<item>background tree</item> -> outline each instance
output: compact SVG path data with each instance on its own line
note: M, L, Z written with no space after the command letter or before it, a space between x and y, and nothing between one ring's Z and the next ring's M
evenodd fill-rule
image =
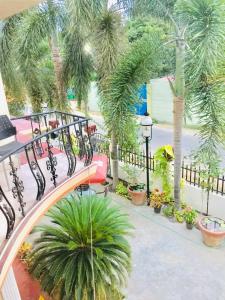
M137 92L140 86L152 76L155 76L160 59L160 37L156 34L149 34L132 44L131 48L123 55L122 55L120 60L109 80L105 94L101 102L102 110L107 128L115 135L115 144L123 145L123 141L126 141L130 139L130 135L137 138L137 128L135 118L135 114L134 104L138 102ZM114 164L113 183L115 188L117 184L118 174L118 158L116 157ZM158 55L158 60L155 54L156 52Z
M97 19L95 27L94 43L96 59L96 67L98 79L98 85L102 102L106 104L104 101L107 92L109 79L112 75L119 60L121 54L123 41L122 40L122 28L121 19L119 14L112 11L105 10L101 14ZM114 190L118 182L118 149L117 151L118 142L114 126L109 125L107 118L106 112L112 110L108 102L107 105L103 105L101 110L103 114L106 124L107 128L109 131L111 139L111 152L110 154L112 163L113 185Z
M71 199L63 200L48 213L51 221L50 225L44 225L36 228L36 231L42 235L35 240L31 272L40 282L43 289L51 295L58 293L59 299L75 299L79 300L98 299L104 300L108 299L117 300L122 299L121 288L125 285L127 276L130 270L130 247L126 239L126 237L131 228L126 215L122 214L117 207L111 206L108 200L99 198L95 196L84 198L78 201L71 196Z
M33 106L34 111L40 111L43 98L41 88L43 88L41 77L37 64L37 59L40 55L40 44L47 41L49 45L50 52L52 57L52 61L55 79L55 101L54 106L61 110L68 110L68 105L66 99L66 93L65 86L62 74L62 60L59 48L59 29L61 25L61 21L64 10L62 9L61 2L57 2L49 0L42 4L15 17L13 17L6 21L3 32L2 53L2 61L11 63L6 56L14 57L14 61L21 74ZM12 26L7 26L8 22ZM13 47L16 43L17 47Z
M174 198L177 208L179 208L180 202L181 163L182 157L181 148L182 138L182 128L184 115L185 97L187 100L186 89L189 85L192 89L192 84L203 78L200 74L204 74L209 67L213 73L217 66L218 57L223 49L224 31L223 21L224 17L224 4L222 1L208 0L180 0L176 1L160 0L144 1L136 0L134 1L122 1L126 8L130 13L135 15L140 14L146 14L150 17L156 17L161 18L170 23L174 38L171 42L174 42L176 52L175 75L175 82L170 84L174 94L174 152L175 156L174 167ZM204 141L209 139L210 143L215 145L210 147L215 157L216 155L216 149L215 144L221 134L223 119L220 112L224 110L223 101L217 101L215 106L210 95L207 101L207 105L202 107L206 95L201 91L196 98L198 105L195 101L195 107L201 107L204 116L201 120L202 130L199 132L203 142L203 148L207 149L209 147L204 147ZM191 68L193 73L188 72ZM207 83L207 88L211 87ZM203 130L206 126L208 130Z

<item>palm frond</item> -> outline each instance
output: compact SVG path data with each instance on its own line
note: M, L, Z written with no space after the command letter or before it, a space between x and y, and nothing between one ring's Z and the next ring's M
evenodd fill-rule
M187 28L187 34L188 44L190 48L187 59L188 80L193 83L197 83L201 78L202 74L209 76L214 75L218 66L218 61L224 57L224 49L222 46L225 39L225 24L224 20L225 16L225 4L221 4L219 1L209 0L182 0L178 2L177 8L177 12Z
M79 201L72 197L67 200L63 200L55 207L48 214L51 220L51 224L38 227L37 231L41 233L41 236L35 240L35 244L33 252L33 264L31 270L32 274L41 282L42 288L52 295L57 288L62 299L74 299L76 294L76 299L92 299L94 290L96 299L103 297L107 299L117 300L121 299L120 288L124 286L130 269L130 247L126 239L126 235L130 233L131 226L128 221L127 216L121 213L118 208L111 206L109 201L98 197L93 197L83 198ZM92 224L92 240L91 237L90 224ZM94 272L95 280L93 283L93 273Z
M208 0L182 0L178 3L177 10L183 21L188 25L187 34L189 49L187 54L186 73L186 78L188 102L193 112L198 116L201 127L199 134L201 141L199 152L201 157L205 156L203 152L211 157L215 157L220 145L223 144L223 137L225 133L224 127L225 123L225 118L222 112L225 110L224 83L217 79L221 62L224 61L224 43L225 37L224 14L224 5L218 1Z
M122 51L124 41L122 40L123 34L122 29L121 18L119 14L112 11L106 11L103 11L96 21L93 44L95 48L95 61L100 91L102 92L107 81L109 76L111 75L118 62L119 57Z
M93 70L93 66L91 56L85 51L85 47L86 41L83 35L80 27L70 28L70 29L65 38L64 63L64 78L67 83L70 82L74 86L76 95L77 96L79 107L82 101L86 102L91 79L91 75Z
M119 141L130 137L126 137L127 130L134 121L134 117L135 113L134 108L134 104L138 102L137 97L137 91L142 84L147 81L157 73L157 66L161 59L160 50L160 39L158 35L152 34L146 36L134 43L129 51L124 54L109 80L107 87L104 93L106 96L101 99L101 107L107 126L110 131L114 131Z
M107 0L85 0L87 1L79 0L66 0L67 7L68 13L74 26L79 25L79 26L91 29L91 25L92 26L95 19L99 14L103 8L107 8Z

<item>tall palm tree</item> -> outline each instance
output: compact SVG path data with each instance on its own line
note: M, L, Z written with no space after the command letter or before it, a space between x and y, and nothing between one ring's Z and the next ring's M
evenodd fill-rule
M48 0L36 7L10 19L14 20L13 27L13 31L8 25L9 30L5 30L5 36L4 38L8 47L2 47L4 60L7 61L7 55L14 56L17 64L20 69L26 83L27 88L34 107L34 111L40 110L41 96L41 87L40 76L38 76L37 63L37 59L40 49L40 44L44 41L48 41L52 57L52 61L54 68L56 92L57 90L55 107L61 110L68 110L68 104L66 100L66 93L63 74L62 58L60 52L59 37L59 31L62 26L62 16L65 10L59 1ZM14 46L9 48L10 44Z
M129 140L130 136L137 136L137 128L135 118L134 104L138 102L137 95L138 88L152 76L157 75L157 69L160 59L160 37L156 34L150 34L145 36L132 45L121 57L110 78L103 98L102 99L101 104L103 113L107 127L114 134L115 140L115 144L123 144L123 140ZM117 184L118 173L118 157L114 158L114 167L113 182L115 188ZM155 54L155 53L157 53L157 58Z
M206 84L208 80L216 71L218 59L223 51L224 33L225 28L223 23L224 17L224 5L223 1L207 0L154 0L150 1L146 0L122 1L118 2L124 5L128 12L136 14L139 13L151 16L157 16L167 20L171 25L174 37L173 41L176 49L175 83L170 82L171 87L174 95L174 152L175 156L174 167L174 198L177 208L179 208L180 202L180 190L182 150L182 128L187 88L192 89L192 96L196 90L193 85L203 80L209 90L210 85ZM204 114L205 118L201 118L202 129L200 135L204 142L211 141L211 147L203 147L201 150L214 152L214 158L216 153L215 141L221 136L222 126L224 119L220 112L224 110L224 101L219 101L219 97L214 94L217 100L215 106L210 95L206 101L204 91L199 89L198 97L196 97L195 107L199 107L201 112L200 117ZM204 102L209 105L203 105ZM210 89L212 93L214 89ZM214 118L217 114L218 118Z
M80 26L76 26L72 22L67 30L67 32L64 41L64 45L65 49L64 54L64 72L64 79L68 84L70 83L74 86L78 104L78 108L80 109L83 102L84 106L85 115L88 116L88 91L90 86L91 78L92 74L94 70L91 56L85 49L87 39L85 37L85 33Z
M98 78L98 85L100 93L102 99L106 99L107 88L109 79L112 75L118 63L122 50L123 46L122 33L122 27L121 18L119 14L113 11L107 10L103 10L98 18L97 18L95 27L93 44L94 43L96 59L96 67ZM110 154L112 163L113 185L114 190L118 182L118 153L117 148L118 140L115 131L115 127L107 126L110 132L111 138L111 152ZM104 117L107 110L111 110L110 106L102 106L102 111Z
M51 221L51 225L45 225L38 227L34 230L42 235L35 240L32 256L33 260L31 272L40 282L43 289L51 295L58 294L59 299L82 300L94 299L105 300L109 299L116 300L122 299L120 288L125 285L127 276L130 270L130 247L126 239L126 235L130 232L131 226L128 221L127 216L116 207L111 205L109 200L104 199L93 196L78 200L72 196L68 199L64 199L48 213Z

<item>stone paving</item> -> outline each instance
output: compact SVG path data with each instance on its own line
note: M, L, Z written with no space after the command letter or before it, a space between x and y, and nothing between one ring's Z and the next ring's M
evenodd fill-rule
M206 247L201 240L201 232L194 228L190 231L186 229L185 225L171 222L162 215L156 215L151 208L144 206L134 206L130 201L110 192L109 197L113 199L113 205L118 205L122 210L128 214L131 222L135 228L132 234L129 238L132 249L132 271L128 280L128 285L124 293L127 300L225 300L225 245L217 249ZM41 222L49 222L45 216ZM31 243L36 234L29 237Z
M133 269L129 278L126 293L126 300L212 300L225 300L225 245L217 249L206 247L201 240L201 232L194 228L192 231L187 230L184 224L173 223L163 216L154 214L153 209L145 206L139 207L132 205L129 201L114 194L110 194L114 201L120 208L130 215L130 220L135 227L133 234L130 240L132 248L132 263Z

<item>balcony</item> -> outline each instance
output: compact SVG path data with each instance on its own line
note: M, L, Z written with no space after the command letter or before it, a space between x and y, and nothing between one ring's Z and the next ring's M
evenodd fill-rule
M58 111L37 114L11 119L12 124L16 127L16 139L21 145L0 158L1 165L0 200L0 208L1 212L0 217L1 225L0 234L1 244L0 249L1 253L0 262L1 279L0 284L4 278L21 242L32 229L35 223L49 208L66 194L82 183L86 182L91 176L95 175L97 167L96 163L92 163L93 157L93 152L90 140L90 134L88 124L89 120L83 117L67 113L63 113Z

